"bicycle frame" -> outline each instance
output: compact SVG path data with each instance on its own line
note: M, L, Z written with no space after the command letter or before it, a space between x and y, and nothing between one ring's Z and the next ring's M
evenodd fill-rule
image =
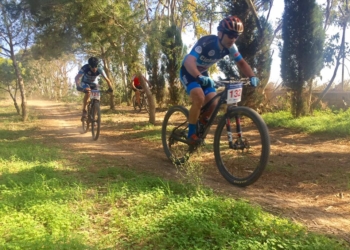
M144 106L145 92L143 91L141 92L140 93L140 103L141 107L145 107Z
M92 89L94 90L91 90L90 99L88 104L89 108L88 117L88 121L91 121L92 113L91 115L92 109L93 105L94 107L95 102L99 102L100 100L100 95L101 91L96 89Z
M203 140L205 138L209 131L211 126L213 123L222 105L227 103L227 96L228 84L225 84L225 89L221 92L219 93L211 99L202 107L200 113L200 117L209 108L216 99L219 99L217 104L214 109L207 123L204 127L204 130L202 136ZM228 140L230 148L235 149L241 149L245 145L243 144L235 144L233 143L233 139L231 127L230 120L228 117L226 120L226 126L228 138ZM236 122L236 131L238 139L239 140L241 140L242 136L241 124L240 119L237 115L235 118ZM233 107L237 107L237 103L232 103L234 104L228 104L225 114L226 112L227 114L227 110ZM232 84L242 83L240 82L232 82Z
M225 86L225 90L219 93L211 99L201 108L200 112L200 116L209 108L216 99L220 99L219 100L212 113L206 125L205 125L203 134L200 138L205 138L209 132L210 128L214 121L222 105L227 103L226 98L227 100L227 90L228 88L226 84ZM232 132L231 130L230 121L228 118L226 126L228 134L230 146L231 148L235 148L233 144ZM240 126L240 121L239 117L236 117L236 125L237 123L236 131L241 131L237 133L239 138L243 135L242 134ZM175 134L173 134L174 139L181 142L186 143L187 141L183 139L179 136ZM226 110L233 106L237 106L237 104L230 104L230 106L228 106ZM173 129L173 131L177 131L178 127ZM179 125L179 127L183 127L181 126L185 124L184 123Z
M226 103L225 97L226 98L227 95L224 90L223 92L219 93L215 96L207 103L202 107L200 112L200 116L209 108L216 99L220 98L211 115L206 125L205 126L202 138L205 138L209 131L209 129L217 115L220 109L221 105Z
M139 101L140 108L141 110L144 106L145 108L145 99L147 98L145 92L143 91L138 91L139 93ZM136 102L136 92L133 97L133 104L134 106L137 105Z

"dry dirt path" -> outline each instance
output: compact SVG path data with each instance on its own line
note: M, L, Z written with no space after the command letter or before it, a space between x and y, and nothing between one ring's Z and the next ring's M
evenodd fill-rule
M204 183L216 191L237 198L247 199L252 203L261 205L264 209L278 215L290 218L307 226L310 230L340 237L350 242L350 138L336 138L324 136L310 136L283 129L270 129L271 141L271 155L269 165L260 179L254 184L246 188L240 188L230 185L220 175L215 167L213 154L209 152L203 152L197 160L205 166ZM44 101L28 101L30 109L35 111L40 120L41 128L36 136L47 143L57 144L72 153L70 155L87 153L91 152L93 158L99 157L112 160L120 164L139 171L151 172L161 177L171 179L179 177L175 168L166 158L160 143L144 140L137 136L139 131L135 130L134 126L145 124L148 120L146 112L136 113L129 107L117 107L112 119L104 120L102 115L102 125L100 138L96 141L92 141L91 133L81 134L80 113L80 106ZM157 125L160 125L165 112L157 112ZM88 171L94 171L93 166Z

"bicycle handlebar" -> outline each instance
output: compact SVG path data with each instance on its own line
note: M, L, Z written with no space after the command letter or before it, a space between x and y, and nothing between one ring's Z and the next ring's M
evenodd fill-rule
M140 89L135 88L136 90L137 91L142 92L146 91L144 89ZM150 90L154 87L152 86L147 88L151 89Z
M107 90L98 90L100 93L105 93L103 94L108 93L112 93L114 92L110 92ZM85 93L92 92L92 90L96 90L97 89L91 89L91 88L88 90L84 89L83 93L84 92Z
M244 85L250 85L250 79L248 78L243 78L237 79L234 78L226 80L222 80L216 81L214 80L216 86L215 86L216 88L223 87L227 84L238 84L240 83Z

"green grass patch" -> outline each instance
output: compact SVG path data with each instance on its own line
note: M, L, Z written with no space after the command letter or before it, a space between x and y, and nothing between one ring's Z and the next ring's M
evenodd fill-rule
M71 177L62 165L52 160L38 161L22 160L12 156L8 161L2 159L0 171L0 249L88 249L83 237L84 233L79 229L88 223L87 214L88 207L84 205L84 200L82 190L84 189L78 180Z
M0 165L0 249L138 249L328 249L349 249L345 242L308 232L305 228L288 220L271 215L243 200L237 200L217 195L211 190L197 187L193 185L167 181L154 176L134 172L105 159L91 159L96 167L90 173L84 164L90 164L85 156L77 154L78 160L71 162L63 159L68 149L55 148L30 139L30 130L27 126L21 136L1 140ZM156 129L150 126L141 128L143 134ZM4 124L0 122L0 131L6 131Z
M274 113L269 113L263 114L263 118L269 127L281 127L293 129L298 131L307 133L312 134L327 134L339 136L350 136L350 110L345 111L340 111L336 113L329 111L315 111L312 116L306 116L294 119L290 113L286 111L281 111Z
M135 124L133 127L134 130L137 131L136 135L138 138L142 138L149 141L158 141L158 143L161 139L161 126L154 126L153 124L147 123L145 124Z

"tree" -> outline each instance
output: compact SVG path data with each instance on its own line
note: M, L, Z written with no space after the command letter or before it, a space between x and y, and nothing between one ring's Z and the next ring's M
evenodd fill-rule
M252 68L261 81L260 88L254 91L251 89L245 88L243 93L242 104L253 107L257 107L262 102L264 95L263 96L264 88L267 84L270 74L272 59L270 48L273 38L274 38L272 28L267 18L262 15L265 10L265 5L272 6L272 2L261 0L259 1L254 1L254 3L250 1L226 1L226 10L231 15L237 15L242 21L244 25L244 32L238 39L236 42L238 48L243 57ZM226 77L236 77L238 72L240 77L241 74L235 64L230 63L223 59L218 65L222 71L226 72ZM229 15L225 13L224 16Z
M49 56L56 57L65 52L70 51L83 54L86 59L92 55L102 59L104 68L108 77L114 82L121 82L120 89L129 90L127 87L127 74L126 70L138 55L143 39L140 25L142 18L141 14L143 10L135 6L135 1L131 2L126 0L113 0L109 1L101 0L72 1L60 0L53 0L49 2L41 0L39 6L37 0L26 0L31 3L33 15L35 15L40 34L37 38L38 47L40 52L50 51ZM113 96L111 96L110 105L112 110L114 107Z
M305 86L306 82L318 75L323 67L323 50L325 33L322 27L322 14L320 8L315 2L315 0L285 0L285 8L283 16L282 33L283 45L281 53L281 75L285 86L289 88L292 93L292 109L291 111L294 117L298 117L306 113L305 99L303 95L303 90Z
M68 98L72 94L71 87L71 83L69 80L69 73L73 68L73 61L74 63L73 55L65 55L60 57L60 58L48 60L43 59L43 58L36 60L31 56L31 53L28 53L28 55L22 64L26 71L24 78L28 85L27 90L28 96L35 94L35 97L43 97L57 100L61 100L64 98Z
M0 54L12 60L12 64L15 72L16 78L17 83L20 91L21 97L21 102L22 120L26 121L28 116L27 112L27 108L26 91L18 60L15 53L21 49L25 51L30 44L34 34L33 25L30 14L29 7L24 1L19 2L17 1L4 0L0 2L0 13L1 11L0 20ZM25 56L25 53L21 54Z
M181 37L181 33L176 25L174 23L167 28L166 28L161 40L162 50L165 56L166 70L167 74L166 75L169 85L169 90L170 102L173 104L178 104L181 99L181 92L182 88L179 79L179 72L184 54L183 51L183 45Z
M0 82L0 89L1 89L9 93L10 96L13 101L15 107L18 114L20 115L20 109L17 103L17 92L18 88L16 82L16 77L13 66L11 60L2 58L0 58L0 73L1 77Z
M164 100L165 92L165 68L166 63L161 59L164 59L161 48L160 40L156 38L161 37L161 33L158 27L157 22L152 22L151 26L149 27L151 31L150 36L147 42L145 52L145 65L149 78L148 80L150 81L153 87L152 93L155 93L157 103L162 104Z
M324 51L324 61L327 67L335 64L335 66L332 77L330 81L314 103L312 105L312 109L316 108L321 100L322 100L332 86L337 74L339 67L342 62L342 89L344 89L344 69L345 65L344 61L346 57L350 54L349 46L345 41L346 33L346 29L348 25L350 17L350 12L348 6L348 0L342 1L344 2L338 4L339 0L327 0L327 5L325 10L326 18L324 26L324 30L327 30L330 24L340 27L342 30L341 41L339 46L338 44L340 36L339 33L332 36L327 40L326 45ZM335 9L340 10L336 12Z

